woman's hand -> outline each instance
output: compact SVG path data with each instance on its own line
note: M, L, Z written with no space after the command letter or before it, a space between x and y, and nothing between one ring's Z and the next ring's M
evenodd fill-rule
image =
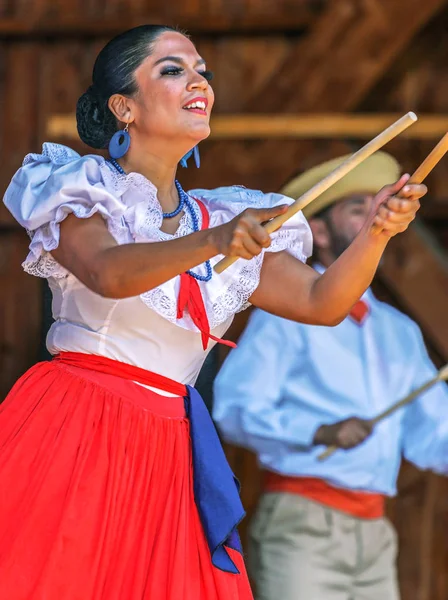
M287 210L288 204L265 209L247 209L229 222L209 230L211 243L216 249L216 254L222 254L226 256L232 256L246 259L250 259L260 254L263 248L268 248L271 243L271 239L262 224L283 213Z
M370 284L382 255L391 237L405 230L412 221L420 205L419 200L427 191L426 186L407 183L410 175L404 175L395 184L384 187L374 198L371 214L355 239L347 250L327 268L326 272L321 276L285 252L266 254L262 267L260 283L249 299L252 304L266 311L287 319L310 324L332 326L339 324L347 315L354 304L361 296ZM380 235L371 234L373 225L379 226Z
M422 184L409 184L405 183L409 180L409 175L403 175L395 184L386 186L374 197L372 215L369 226L373 223L385 236L392 237L406 230L409 225L414 219L417 212L420 207L419 199L427 193L427 187Z

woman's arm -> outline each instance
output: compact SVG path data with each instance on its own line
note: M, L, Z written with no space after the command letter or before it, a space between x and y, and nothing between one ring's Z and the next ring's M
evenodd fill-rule
M311 324L332 326L341 322L347 315L352 307L370 285L386 246L392 236L405 230L414 217L419 207L419 200L426 192L426 187L421 185L408 185L401 191L402 186L406 181L403 176L394 186L387 186L375 197L374 208L370 217L350 247L321 275L308 266L301 263L286 252L265 254L260 283L250 300L256 306L276 315L292 320ZM371 227L374 222L383 229L379 235L372 234ZM400 190L400 199L394 196Z
M267 209L248 209L228 223L212 229L197 232L187 236L164 242L142 243L119 245L108 231L106 223L98 213L87 219L79 219L70 214L61 224L60 241L58 248L51 252L54 258L91 290L105 297L124 298L138 295L155 287L221 253L227 256L236 256L249 259L270 245L270 239L261 224L286 210L288 206L279 206Z

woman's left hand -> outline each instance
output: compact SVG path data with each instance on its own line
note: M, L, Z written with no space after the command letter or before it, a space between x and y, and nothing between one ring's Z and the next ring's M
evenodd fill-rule
M408 184L409 175L403 175L395 184L386 186L374 197L371 223L381 230L381 233L391 237L406 230L409 225L414 219L417 212L420 207L419 199L427 193L427 187L422 184Z

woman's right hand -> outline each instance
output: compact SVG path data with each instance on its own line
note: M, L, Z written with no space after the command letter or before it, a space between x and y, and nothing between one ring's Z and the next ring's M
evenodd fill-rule
M289 205L281 205L270 208L254 209L249 208L245 210L239 215L227 223L210 229L210 238L212 245L216 248L217 254L222 254L226 256L243 258L248 260L260 254L261 250L269 247L271 243L270 237L264 228L262 224L281 214L285 213Z

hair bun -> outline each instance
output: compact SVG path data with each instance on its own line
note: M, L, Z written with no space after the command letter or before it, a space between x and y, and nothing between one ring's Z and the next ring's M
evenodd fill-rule
M116 119L109 109L105 101L103 101L96 92L93 86L90 86L86 92L78 99L76 111L77 127L78 133L82 141L93 148L98 149L106 148L112 136L117 130Z

